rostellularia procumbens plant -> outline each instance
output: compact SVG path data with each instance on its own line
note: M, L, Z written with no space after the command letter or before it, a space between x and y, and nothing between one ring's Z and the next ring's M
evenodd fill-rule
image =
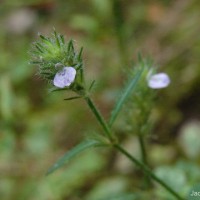
M153 100L155 94L154 89L166 88L170 82L168 75L164 73L160 73L156 74L154 69L152 68L152 64L145 61L139 56L138 66L134 67L131 71L129 80L122 91L112 110L110 120L107 122L104 118L99 110L98 110L90 96L90 92L94 82L91 83L89 87L86 87L84 76L84 68L82 60L82 48L78 51L76 51L72 40L65 42L64 37L55 31L54 32L51 37L46 37L42 35L39 35L39 40L33 44L30 52L31 54L31 63L39 66L38 75L49 82L51 86L51 91L72 91L76 94L66 100L71 100L76 98L80 98L84 99L100 124L103 130L102 135L100 133L97 137L88 138L70 150L55 163L47 172L47 175L55 171L69 161L69 160L82 151L88 148L95 147L110 147L121 153L140 168L147 176L148 178L153 180L162 186L168 191L177 199L183 199L182 197L162 180L154 174L148 166L145 155L146 155L143 134L149 131L148 130L149 117ZM113 130L112 126L125 104L130 103L130 99L132 99L133 105L137 108L137 112L133 115L137 116L137 131L141 141L141 149L143 157L140 161L134 157L119 143L118 136ZM133 116L131 124L135 124Z

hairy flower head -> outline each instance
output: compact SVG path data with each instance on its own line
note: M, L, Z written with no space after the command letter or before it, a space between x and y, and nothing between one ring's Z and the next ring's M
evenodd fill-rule
M63 35L58 34L55 30L51 37L47 37L39 34L39 39L37 42L33 43L31 51L30 50L31 56L31 63L35 64L39 66L37 74L41 77L46 80L51 84L58 88L62 88L69 87L65 89L68 89L72 90L76 92L83 91L85 86L83 75L82 51L82 47L78 52L74 47L73 39L68 41L69 42L65 42Z

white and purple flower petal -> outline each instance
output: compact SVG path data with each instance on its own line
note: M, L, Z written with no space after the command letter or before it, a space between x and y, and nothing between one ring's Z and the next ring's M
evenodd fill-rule
M168 75L165 73L157 73L159 74L151 75L148 79L148 86L153 89L159 89L167 87L170 83L170 79Z
M63 88L71 85L71 83L73 83L75 79L76 74L76 70L72 67L64 67L61 71L57 72L54 78L53 83L56 87Z

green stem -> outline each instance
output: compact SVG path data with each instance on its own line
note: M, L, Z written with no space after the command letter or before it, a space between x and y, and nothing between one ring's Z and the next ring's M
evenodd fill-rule
M114 141L114 138L110 129L107 123L97 108L90 97L85 97L85 99L92 112L93 112L97 119L100 124L104 130L105 134L107 137L111 142Z
M141 162L136 159L128 152L122 147L118 144L115 144L114 147L128 158L134 163L148 175L154 180L161 185L174 196L179 200L185 200L181 197L172 189L165 183L153 173L152 173L151 169L150 169L145 165Z
M143 137L140 133L138 136L138 138L139 142L141 151L142 162L146 165L149 163L147 161L146 150Z
M139 143L140 145L141 159L144 164L144 165L148 166L148 162L147 157L145 145L143 136L144 135L140 134L138 136ZM145 179L145 187L149 186L151 182L149 175L146 174Z
M93 112L97 119L100 124L104 130L105 134L112 143L115 148L120 152L123 154L130 160L134 163L149 176L158 183L162 186L174 196L179 200L185 200L181 197L172 189L160 179L153 173L151 171L146 165L136 159L128 152L118 144L116 144L116 140L115 140L111 130L108 125L106 121L104 119L102 115L98 110L90 97L86 96L85 99L92 112Z

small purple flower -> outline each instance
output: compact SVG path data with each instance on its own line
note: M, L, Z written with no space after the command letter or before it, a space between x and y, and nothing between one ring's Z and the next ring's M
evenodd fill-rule
M151 75L148 77L148 86L153 89L159 89L167 87L170 83L170 79L168 75L165 73L157 73L159 74Z
M63 88L67 86L68 86L72 85L70 84L74 82L76 74L76 70L72 67L64 67L61 71L57 72L54 78L53 83L56 87Z

